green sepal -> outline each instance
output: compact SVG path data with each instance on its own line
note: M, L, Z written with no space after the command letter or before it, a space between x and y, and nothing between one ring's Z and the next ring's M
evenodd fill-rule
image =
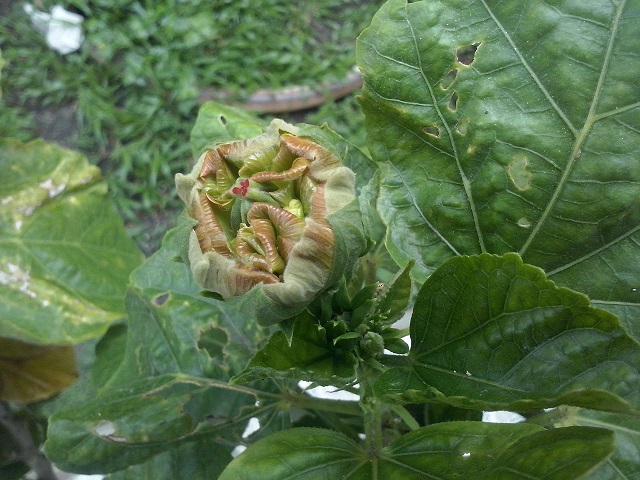
M369 285L364 286L361 290L356 293L351 302L351 309L355 310L361 307L367 303L370 300L374 299L376 295L380 288L380 283L374 283Z

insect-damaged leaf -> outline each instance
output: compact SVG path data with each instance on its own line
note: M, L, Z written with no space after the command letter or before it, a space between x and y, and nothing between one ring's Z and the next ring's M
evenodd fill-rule
M637 1L545 2L501 2L490 0L435 0L412 2L393 0L386 3L359 39L356 55L365 80L362 98L372 155L384 170L379 209L389 226L387 246L400 263L416 258L415 276L421 282L448 257L465 254L518 252L525 262L542 267L555 282L587 294L594 303L619 315L628 331L640 338L640 182L640 95L637 85L640 63L637 51Z

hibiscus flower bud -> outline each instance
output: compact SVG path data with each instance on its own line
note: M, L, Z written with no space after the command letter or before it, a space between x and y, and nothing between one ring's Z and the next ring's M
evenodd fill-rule
M297 127L275 119L262 135L246 140L220 144L204 152L190 175L176 175L177 192L187 206L187 214L197 222L189 238L188 260L196 280L203 289L217 293L226 298L241 296L255 289L262 289L264 300L280 306L304 307L320 292L338 281L341 276L350 269L366 247L355 191L355 174L342 164L338 155L330 145L322 145L324 137L310 126ZM261 324L285 319L270 316L268 306L257 306Z

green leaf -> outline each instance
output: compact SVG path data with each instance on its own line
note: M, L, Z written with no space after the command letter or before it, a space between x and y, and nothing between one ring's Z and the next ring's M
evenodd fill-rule
M266 345L253 357L245 370L239 375L233 379L233 383L241 383L268 377L301 379L315 382L325 385L339 385L348 383L354 380L356 376L357 361L353 353L333 345L333 340L311 315L304 313L297 317L294 327L293 336L290 343L284 332L275 332Z
M547 480L564 480L569 478L576 480L583 478L609 457L614 449L613 435L611 431L599 428L583 427L569 427L540 432L523 438L498 457L495 462L477 478L488 480L528 480L534 478L543 478Z
M191 132L191 150L194 158L198 158L206 146L254 137L261 134L266 123L257 117L241 109L213 102L207 102L200 108L196 122Z
M150 461L154 456L175 448L204 432L224 430L224 442L241 442L243 430L250 416L274 417L275 403L260 398L261 406L256 406L258 392L228 385L224 381L244 368L254 351L254 344L259 343L266 333L226 303L199 295L187 266L176 260L180 251L179 228L168 233L161 249L131 275L134 285L129 288L126 299L128 324L113 327L96 347L97 359L85 377L64 394L51 418L47 448L51 459L68 470L95 473L113 472L137 463L151 461L147 468L153 468L154 462L165 462L164 456ZM118 425L118 431L105 437L97 434L95 429L103 420L108 431ZM217 433L208 439L222 443Z
M176 448L160 454L141 464L132 466L126 469L107 476L105 480L174 480L178 479L201 480L207 480L216 479L231 460L231 456L227 448L223 447L209 439L205 438L181 445Z
M200 295L200 289L195 283L189 267L176 259L180 257L181 250L182 230L190 227L188 221L168 232L160 249L132 274L131 281L138 289L130 289L127 302L130 321L128 351L125 362L120 370L124 381L130 381L132 376L146 376L177 372L227 379L241 371L255 352L255 346L266 339L268 332L261 328L242 311L229 303Z
M540 431L541 427L530 425L502 425L477 422L447 422L423 428L405 435L377 454L370 453L342 434L329 430L314 428L299 428L277 433L258 442L231 462L219 480L268 480L333 478L355 480L368 480L440 478L444 479L471 478L494 461L495 457L519 439Z
M595 0L589 3L501 2L493 0L434 0L414 2L391 0L384 5L357 41L357 62L366 79L361 102L366 118L371 154L384 171L379 207L388 228L387 246L399 265L416 258L415 277L422 282L448 257L468 254L518 252L526 262L543 268L556 283L586 293L597 305L619 315L630 332L640 339L637 319L640 315L640 209L640 98L637 87L640 59L636 54L638 0Z
M515 253L502 256L484 255L451 258L431 275L417 296L410 330L412 343L407 368L394 368L382 374L376 386L377 392L385 397L413 401L439 400L455 406L488 410L506 410L523 411L558 405L563 403L610 411L637 411L640 407L640 346L626 334L613 314L590 306L586 296L552 284L539 268L524 264Z
M640 418L624 415L593 411L569 407L563 407L550 413L561 420L553 423L557 426L576 425L609 429L614 432L616 447L613 456L590 475L586 477L590 480L602 480L635 479L640 478Z
M296 428L274 434L257 442L230 463L218 480L283 480L287 479L314 480L321 478L351 478L355 480L372 478L360 475L353 476L354 471L367 463L366 452L356 445L352 440L340 433L325 429L311 428Z
M410 261L407 265L394 276L382 292L375 308L375 313L380 316L386 324L391 324L402 318L410 303L412 283L410 273L415 261Z
M0 338L0 400L26 404L49 398L67 387L76 380L78 373L76 369L74 352L72 347L68 346L34 345L10 339Z
M15 140L0 140L0 164L3 172L0 178L0 336L36 343L73 344L101 335L112 322L124 314L124 294L130 273L142 260L142 254L128 237L107 195L105 183L100 180L98 168L90 165L81 154L39 141L23 144Z
M174 447L176 441L186 440L204 432L226 431L227 441L233 438L227 430L239 423L243 424L249 419L241 412L242 406L253 405L256 401L256 396L220 382L179 374L168 374L152 378L146 378L120 389L110 389L97 397L67 410L57 412L50 417L48 434L45 446L46 455L62 469L83 473L101 473L118 471L130 465L146 461L157 454Z

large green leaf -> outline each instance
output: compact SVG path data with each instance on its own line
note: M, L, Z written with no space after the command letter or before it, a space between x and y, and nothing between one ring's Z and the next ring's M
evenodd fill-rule
M613 456L609 459L587 478L591 480L636 480L640 479L640 418L617 414L593 411L571 407L562 407L548 414L556 419L554 426L575 425L596 427L610 429L615 434L616 448Z
M123 388L107 390L97 397L73 408L55 413L50 419L48 437L45 446L46 455L64 470L85 473L101 473L118 471L134 464L146 461L155 455L176 446L176 442L204 432L225 431L226 441L241 441L240 436L229 435L229 428L241 424L241 431L251 414L242 412L242 406L256 403L257 397L250 393L242 392L221 382L178 374L168 374L138 381Z
M124 314L124 294L130 273L143 259L142 255L125 233L122 223L106 193L106 184L100 180L98 168L89 165L85 156L41 141L24 144L14 140L0 140L0 284L0 336L36 343L73 344L101 335L113 321Z
M567 468L576 460L572 478L580 478L583 473L601 463L612 452L613 444L611 433L601 429L572 427L548 432L534 425L490 424L478 422L446 422L426 427L403 436L377 454L369 452L357 443L334 431L314 428L300 428L277 433L258 442L230 463L219 480L283 480L288 479L409 480L431 478L435 479L484 478L534 478L567 478ZM508 467L511 461L515 472L521 472L521 476L508 477L503 474ZM531 470L526 458L535 458L541 467L537 470ZM530 457L522 455L525 447ZM557 472L566 476L553 476Z
M541 269L526 264L514 253L502 256L484 255L451 258L429 277L417 296L410 330L412 343L407 368L395 368L383 373L376 386L380 395L407 401L437 399L456 406L489 410L530 410L564 403L611 411L640 411L640 347L620 326L618 319L609 312L591 307L586 296L549 282Z
M219 442L218 431L224 429L224 442L242 442L242 433L250 417L272 418L276 407L272 397L260 398L259 392L226 385L225 379L240 372L254 352L254 343L258 343L265 333L224 302L199 295L188 268L178 260L180 249L178 230L189 226L182 225L166 235L162 248L131 275L133 285L129 288L125 302L128 318L127 325L113 327L96 347L97 359L85 378L65 393L50 421L47 451L53 461L70 471L89 472L113 472L144 461L141 471L162 463L172 456L155 457L193 439L193 435L206 435L207 440ZM118 430L107 436L96 434L96 424Z
M434 0L415 2L389 0L358 40L357 57L366 82L361 100L367 119L370 152L384 169L380 208L389 227L387 245L398 262L417 259L415 274L421 282L448 257L465 254L518 252L526 262L543 268L555 282L587 294L599 305L621 316L628 330L640 339L640 141L640 91L637 87L640 57L635 54L640 33L639 0L572 2L510 2L494 0Z
M182 479L195 480L212 480L217 478L231 459L230 451L209 439L204 439L187 443L169 451L157 455L148 461L107 476L106 480L159 480L163 479L172 480Z
M484 480L529 480L533 478L538 478L548 480L563 480L568 479L577 480L585 477L610 457L614 448L613 434L609 430L598 428L570 427L541 432L521 439L496 459L497 460L478 477Z

